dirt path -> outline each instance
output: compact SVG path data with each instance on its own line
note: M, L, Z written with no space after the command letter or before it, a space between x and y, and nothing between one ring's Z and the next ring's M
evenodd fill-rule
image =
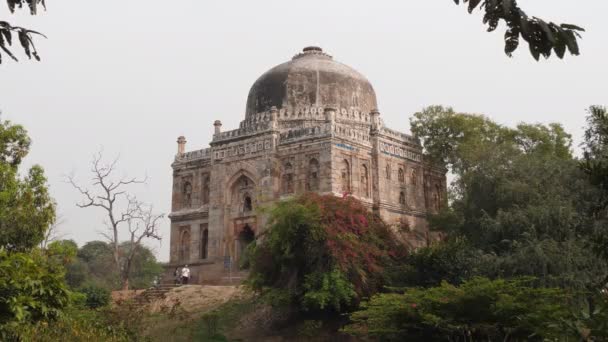
M251 296L242 286L218 286L184 285L167 292L164 299L151 303L150 308L150 312L160 312L163 308L172 307L179 303L180 308L185 311L190 313L195 312L200 313L210 311L231 300L245 298Z

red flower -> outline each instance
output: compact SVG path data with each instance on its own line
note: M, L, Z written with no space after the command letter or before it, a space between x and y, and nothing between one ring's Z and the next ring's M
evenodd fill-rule
M410 306L415 309L416 307L417 309L417 304L416 303L412 303Z

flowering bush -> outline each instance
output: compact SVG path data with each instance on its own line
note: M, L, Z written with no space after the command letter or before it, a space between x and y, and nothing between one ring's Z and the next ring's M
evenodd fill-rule
M305 311L330 309L338 311L342 311L354 306L363 298L377 292L384 282L381 276L383 267L390 258L395 255L398 248L394 238L387 225L359 201L350 197L341 198L329 195L324 196L311 193L279 203L270 209L268 230L260 238L251 251L251 270L249 282L255 290L266 290L270 297L284 304L294 304Z

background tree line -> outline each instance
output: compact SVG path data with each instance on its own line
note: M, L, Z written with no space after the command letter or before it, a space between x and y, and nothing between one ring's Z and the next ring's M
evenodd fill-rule
M22 162L29 152L31 141L24 127L0 119L0 341L14 341L83 340L124 341L133 340L133 334L122 323L124 317L117 322L111 321L116 315L115 309L108 307L110 300L110 291L123 287L125 279L133 286L144 288L151 287L153 279L163 270L151 250L141 244L141 239L121 241L116 239L116 249L114 242L92 241L79 248L72 240L49 241L49 231L56 228L56 205L49 192L47 180L42 167L35 165L26 170L22 170ZM144 220L142 227L156 226L156 221L152 224ZM139 230L131 226L131 236ZM130 264L128 273L121 267ZM118 262L113 258L118 249ZM133 220L141 220L141 217L129 217Z

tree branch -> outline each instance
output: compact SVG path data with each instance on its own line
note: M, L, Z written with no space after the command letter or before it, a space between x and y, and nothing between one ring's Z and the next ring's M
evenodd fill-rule
M114 261L117 271L122 277L123 287L127 289L132 259L146 238L161 239L158 229L160 222L164 215L153 214L152 206L148 206L138 200L133 196L129 195L128 189L131 185L144 183L145 179L123 177L117 180L113 177L118 165L118 157L108 164L103 164L103 155L101 151L93 155L90 171L92 175L91 186L96 191L92 191L82 186L78 185L73 176L68 176L68 182L83 196L83 201L77 204L80 208L95 207L100 207L104 209L107 215L108 233L99 233L106 238L112 245ZM130 245L130 250L123 253L119 240L121 233L128 234Z
M531 55L537 60L542 56L549 59L553 50L559 58L563 58L567 49L573 55L580 55L577 38L582 38L579 32L585 31L583 28L569 24L559 24L548 22L536 17L529 17L518 5L516 0L462 0L463 3L468 3L468 10L471 14L477 7L486 11L482 22L488 25L488 32L494 31L502 19L508 27L505 33L505 52L510 58L514 51L518 48L520 35L528 43ZM457 5L461 0L453 0Z

